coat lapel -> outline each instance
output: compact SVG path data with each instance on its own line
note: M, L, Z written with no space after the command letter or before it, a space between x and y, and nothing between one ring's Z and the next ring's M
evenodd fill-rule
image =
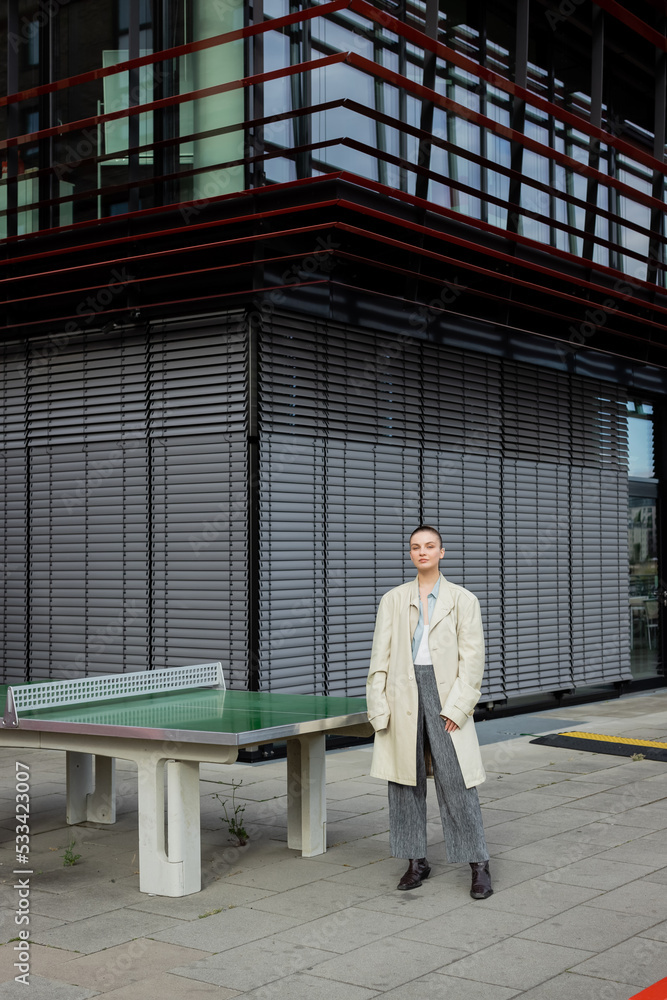
M446 579L441 573L440 580L440 586L433 614L430 623L430 629L434 628L440 620L449 614L454 604L452 595ZM419 594L418 577L416 577L410 586L410 603L409 607L410 619L410 635L413 639L419 619Z
M419 600L418 577L415 578L411 585L409 593L410 597L409 613L410 635L411 641L414 637L414 635L419 619Z
M440 581L440 586L433 614L431 619L430 626L431 631L438 623L438 622L448 615L454 605L452 594L446 579L441 574Z

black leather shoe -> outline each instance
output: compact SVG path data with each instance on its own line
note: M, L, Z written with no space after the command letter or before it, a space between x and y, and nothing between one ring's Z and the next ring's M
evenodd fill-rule
M489 868L489 861L478 863L469 863L472 870L472 884L470 894L473 899L487 899L493 892Z
M402 877L397 887L400 890L409 890L421 886L423 880L427 879L431 871L426 858L419 859L410 859L408 868Z

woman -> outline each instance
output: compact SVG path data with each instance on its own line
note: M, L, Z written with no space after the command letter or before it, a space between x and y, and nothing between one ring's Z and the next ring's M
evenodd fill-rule
M410 862L397 888L405 891L420 886L431 870L426 857L426 754L432 761L448 862L469 862L472 869L471 897L483 900L492 894L488 855L476 786L486 780L472 716L480 696L484 662L484 640L479 602L472 593L446 580L438 568L444 553L440 532L423 524L410 535L410 558L418 570L417 579L390 590L381 600L377 616L367 687L368 718L376 732L371 775L388 779L391 853Z

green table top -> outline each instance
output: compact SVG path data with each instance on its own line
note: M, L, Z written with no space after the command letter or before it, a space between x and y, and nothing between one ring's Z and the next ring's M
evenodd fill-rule
M331 730L367 722L365 698L225 690L201 688L193 690L160 693L54 708L20 712L19 729L75 732L155 739L174 738L239 745L308 732ZM4 708L7 686L0 687L0 702Z

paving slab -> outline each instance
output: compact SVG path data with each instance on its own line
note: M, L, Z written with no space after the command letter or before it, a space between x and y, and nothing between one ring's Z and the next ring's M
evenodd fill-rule
M581 804L589 802L595 797L587 797L582 800L574 800L560 807L547 809L542 812L531 814L531 821L547 827L550 834L571 830L587 824L606 820L611 810L600 811L585 807Z
M533 924L517 933L522 938L570 947L579 947L590 952L601 952L642 932L653 938L653 930L656 925L654 916L608 911L582 904L569 909L549 919Z
M315 977L308 973L299 972L274 981L267 985L243 993L243 1000L344 1000L371 1000L379 995L377 991L347 984L342 989L339 983Z
M593 754L580 751L569 753L565 751L559 751L557 760L551 762L549 766L556 771L562 771L574 775L579 774L590 775L614 770L619 767L618 758L610 755Z
M520 994L521 1000L627 1000L637 992L635 987L627 983L598 979L570 972L565 972L543 984Z
M530 790L492 799L493 808L501 810L507 810L526 815L542 812L546 809L555 807L560 808L564 803L576 801L576 795L569 796L558 782L556 785Z
M667 894L661 884L649 881L650 875L647 878L627 884L599 895L590 900L590 905L605 910L614 910L620 913L633 913L655 917L656 921L667 919Z
M667 921L666 921L655 924L642 932L642 936L656 940L667 942Z
M484 817L485 829L488 833L488 839L492 839L496 843L505 845L509 848L516 848L542 840L549 835L543 824L535 822L531 816L527 818L523 815L518 814L510 821L495 823L487 828L485 815Z
M464 953L459 950L435 946L419 942L405 940L400 936L384 937L373 943L315 965L310 971L313 975L334 980L340 983L362 986L382 992L410 981L462 957Z
M389 816L388 809L381 809L374 812L355 816L330 823L327 820L327 843L332 845L359 839L383 832L389 832Z
M287 847L286 842L278 842L269 838L253 836L245 846L240 847L221 841L210 843L204 838L202 850L202 862L207 864L211 872L221 876L230 875L232 871L241 872L276 864L283 861L301 860L300 852Z
M567 779L574 785L582 784L586 787L591 787L599 791L604 788L611 788L616 787L634 780L631 774L625 770L621 765L616 767L594 771L584 771L579 773L567 775Z
M656 871L645 877L646 881L654 882L663 884L667 884L667 866Z
M514 989L486 984L483 988L483 998L480 993L480 984L441 974L436 972L427 975L382 994L383 1000L509 1000L520 995L520 991Z
M13 1000L17 998L29 996L29 1000L86 1000L91 997L100 995L96 992L85 988L61 983L30 974L28 986L24 984L13 981L0 984L0 1000Z
M579 841L569 833L532 841L520 847L512 848L507 845L502 845L499 852L504 861L522 862L542 866L543 870L557 868L600 853L605 850L605 845L596 844L591 842ZM539 827L542 833L546 832L544 827Z
M376 794L367 793L359 795L351 795L337 801L341 803L340 807L352 814L361 814L383 810L387 811L388 805L386 796L380 796Z
M654 871L667 866L667 838L663 832L651 834L647 837L637 838L630 842L608 850L598 855L599 860L607 861L636 863L647 867Z
M214 953L230 949L247 942L256 941L303 922L297 918L280 914L267 913L245 907L234 907L195 921L182 921L166 930L151 935L154 939Z
M357 868L391 858L387 842L372 838L365 838L361 840L349 843L344 843L328 848L326 854L318 856L318 861L339 865L343 867Z
M490 871L495 892L499 892L512 886L538 877L549 872L546 864L539 865L505 859L505 855L492 859L490 865ZM469 865L458 865L442 875L442 883L468 896L471 884L471 871Z
M263 938L259 947L254 943L246 943L180 968L172 970L177 974L232 989L247 991L284 978L304 968L311 969L330 956L330 952L270 936Z
M625 825L637 826L656 831L667 829L667 800L660 801L630 809L623 812L621 822Z
M442 970L449 976L459 977L483 983L488 983L526 990L590 958L591 954L581 949L569 948L516 938L509 938L453 963Z
M43 862L38 858L30 857L36 873L33 886L42 890L64 893L83 891L97 885L108 884L121 884L126 879L134 879L137 891L139 886L138 858L135 852L115 857L110 853L101 849L81 848L75 843L74 853L83 853L82 859L73 865L64 867L61 851Z
M239 781L235 778L236 788L234 795L236 804L251 801L267 803L276 800L282 800L280 806L284 811L286 804L287 785L285 774L281 778L266 778L262 780L251 782L247 781L244 774L239 787ZM226 782L219 782L213 783L205 780L202 785L202 798L222 817L224 812L222 804L227 799L227 804L230 808L233 790L232 777ZM215 798L216 794L220 796L220 802Z
M636 935L631 939L614 946L571 967L574 972L593 977L624 981L640 988L645 988L665 978L665 947L663 942Z
M327 784L327 798L331 800L346 799L362 794L374 795L387 801L387 782L368 781L368 776L352 780L340 781L329 781ZM367 766L370 768L370 759Z
M438 879L431 877L417 890L396 892L395 885L392 890L375 896L356 905L363 909L380 912L411 916L424 920L439 918L472 902L469 896L444 890Z
M614 816L609 816L606 821L595 822L567 831L566 836L582 842L591 841L596 844L609 848L632 842L638 838L646 835L647 831L645 827L637 826L629 826L624 823L617 823Z
M485 829L496 824L505 823L518 819L525 820L526 818L525 813L515 813L509 810L494 809L493 804L486 804L480 800Z
M585 798L605 790L613 789L615 791L631 783L630 780L617 781L611 782L606 781L602 782L598 781L584 780L589 775L575 777L570 777L558 783L559 794L565 794L566 790L570 799ZM609 777L609 772L605 772L602 777Z
M297 927L276 935L276 939L334 952L346 953L387 936L399 934L403 937L406 930L421 924L420 919L414 917L377 912L370 919L369 911L354 907L350 907L311 921L304 927ZM444 944L444 940L436 943Z
M665 794L661 786L650 786L649 782L641 780L638 773L636 780L615 788L603 790L582 799L571 800L568 807L573 810L581 809L614 814L623 813L658 801L663 798Z
M74 958L57 966L54 978L76 985L88 987L104 993L132 984L139 990L144 979L153 977L168 971L173 967L207 957L208 953L200 949L191 949L170 945L144 938L138 938L130 942L102 950L94 954Z
M32 877L30 900L31 913L53 918L60 923L81 920L127 906L137 902L137 888L134 878L131 885L124 884L124 880L119 883L105 883L103 893L92 890L83 891L79 888L65 892L43 891L36 887L40 885L40 876L36 875Z
M401 936L406 939L444 946L469 952L476 952L490 945L519 933L539 922L539 918L516 914L506 911L492 910L471 900L469 905L458 907L452 919L444 922L441 916L421 921L403 931Z
M164 973L151 978L143 979L139 985L133 984L103 993L104 1000L188 1000L192 998L204 1000L227 1000L240 995L239 991L226 989L218 986L188 979L168 973Z
M204 918L217 910L227 909L254 903L259 900L268 899L276 894L269 891L252 888L233 884L228 880L220 879L207 886L199 892L182 897L169 897L157 896L141 893L138 900L135 894L129 909L175 917L184 921Z
M580 886L555 883L536 878L505 889L496 889L493 895L482 902L488 907L545 919L599 896L599 891Z
M182 922L170 917L125 909L116 909L81 920L71 921L46 931L31 932L31 938L40 944L64 948L86 954L94 953L112 946L174 926L182 925Z
M57 979L57 969L62 963L79 956L74 952L46 947L30 943L30 957L31 973L46 979L52 978ZM0 983L13 980L16 973L14 966L16 959L16 954L14 950L14 942L0 946Z
M334 873L325 881L337 884L347 884L375 889L379 892L394 890L406 868L406 861L390 857L383 860L354 869L346 868L340 873Z
M594 857L589 857L584 860L569 864L544 874L543 879L547 881L586 886L603 890L609 890L638 879L654 870L649 866L636 864L620 861L607 861Z
M314 882L338 874L343 874L348 870L343 866L336 866L309 858L299 858L282 861L250 870L246 868L236 874L229 874L235 883L248 886L276 891L284 891L310 882Z
M249 908L261 910L270 913L280 913L306 920L313 921L330 914L356 905L378 895L378 890L368 886L364 887L330 881L325 892L320 882L311 883L280 893L270 895L247 904Z
M47 932L53 929L66 926L65 920L59 918L44 916L35 912L35 914L31 914L30 927L32 939L36 941L36 936L38 932ZM17 936L18 930L15 920L16 910L8 910L3 914L2 921L0 925L0 940L2 943L9 942Z

